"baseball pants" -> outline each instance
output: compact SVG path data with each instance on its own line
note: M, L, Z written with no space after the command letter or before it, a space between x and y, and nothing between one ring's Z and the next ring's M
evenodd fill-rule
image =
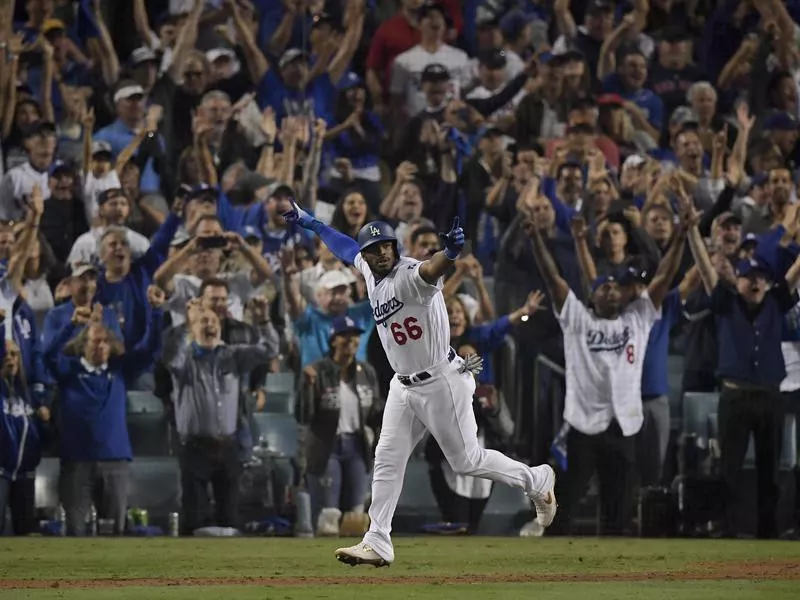
M375 457L372 488L372 500L369 512L371 523L363 542L387 561L394 561L394 551L390 536L392 520L402 488L407 461L427 429L435 438L452 469L459 474L482 477L524 490L528 494L539 492L545 483L546 473L511 459L499 452L482 448L477 440L477 427L472 404L475 383L472 374L457 372L462 360L457 359L452 362L429 370L432 377L424 382L407 386L401 384L395 375L391 382Z

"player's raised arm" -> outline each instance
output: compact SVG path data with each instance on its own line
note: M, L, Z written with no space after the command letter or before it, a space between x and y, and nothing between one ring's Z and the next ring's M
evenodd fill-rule
M533 251L536 263L541 275L544 280L556 311L560 314L569 293L569 287L567 283L560 275L556 264L542 237L541 233L537 227L531 221L527 221L523 226L532 239Z
M434 286L438 280L446 274L460 253L463 248L465 241L463 229L460 227L459 218L455 217L451 230L446 234L439 234L443 242L443 250L437 252L429 259L421 264L419 268L419 274L423 280Z
M359 245L351 238L326 225L302 209L292 200L292 209L282 215L288 224L295 223L305 229L315 232L338 259L347 264L352 265L360 251Z

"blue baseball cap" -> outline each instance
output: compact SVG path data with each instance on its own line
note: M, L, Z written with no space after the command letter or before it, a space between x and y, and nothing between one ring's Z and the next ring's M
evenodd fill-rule
M736 273L737 277L742 277L749 278L760 273L766 276L768 280L772 280L772 272L769 266L760 259L751 258L739 261L736 266Z
M753 176L750 182L750 188L751 190L756 187L764 186L768 181L768 173L762 172Z
M60 173L70 174L74 174L74 170L73 166L69 163L65 161L61 160L55 160L51 165L48 170L49 177L54 177Z
M356 322L349 316L341 316L333 319L329 332L329 340L338 335L352 334L356 334L360 335L364 333L364 330L358 326Z
M259 228L249 225L243 228L241 232L242 237L247 241L254 240L263 241L263 236Z
M210 198L217 202L219 192L218 188L205 183L199 183L191 188L185 195L186 202L199 198Z
M599 288L607 283L611 283L618 282L617 278L613 275L602 275L604 276L599 276L592 282L591 289L592 293L596 292Z
M352 89L350 88L359 87L363 85L362 79L354 72L350 71L345 74L341 79L338 85L338 89L343 90Z
M757 235L753 233L747 233L742 239L739 248L741 250L748 246L757 246L759 242L759 239Z
M764 121L763 129L766 131L794 131L800 129L800 125L797 120L786 112L780 112L768 116Z
M645 284L646 279L648 274L646 270L634 264L629 264L620 268L616 276L616 279L620 285Z
M536 16L532 14L527 14L519 9L514 9L505 14L500 20L500 28L503 34L506 39L516 40L526 26L536 20Z

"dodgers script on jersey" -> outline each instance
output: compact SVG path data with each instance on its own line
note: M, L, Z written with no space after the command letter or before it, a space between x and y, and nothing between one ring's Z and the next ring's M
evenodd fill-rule
M616 417L625 436L633 435L641 428L643 420L641 396L641 382L644 359L650 332L654 323L661 317L661 311L655 307L646 293L630 304L617 319L603 319L596 316L570 291L558 317L564 333L566 368L566 395L564 417L567 422L581 432L588 435L602 433Z
M447 360L449 349L449 323L440 280L436 285L428 284L419 274L420 261L402 256L391 273L376 283L375 278L366 262L359 253L354 262L365 278L369 297L381 342L392 369L400 375L410 375L426 370Z

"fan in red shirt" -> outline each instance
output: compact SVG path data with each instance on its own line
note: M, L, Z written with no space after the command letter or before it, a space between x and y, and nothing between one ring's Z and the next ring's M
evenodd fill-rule
M375 33L370 46L366 64L367 68L367 84L372 97L375 111L381 114L384 104L384 98L390 78L391 66L396 56L408 50L420 42L417 14L421 6L425 4L424 0L401 0L399 11L391 18L382 23ZM436 3L444 6L452 26L447 37L448 41L455 40L463 25L463 21L458 0L442 0Z

